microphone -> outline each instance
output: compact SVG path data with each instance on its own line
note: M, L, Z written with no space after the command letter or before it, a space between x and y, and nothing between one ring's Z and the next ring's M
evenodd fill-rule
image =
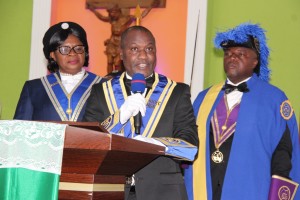
M138 93L143 94L145 90L146 86L146 81L144 75L140 73L137 73L133 75L131 83L131 89L132 93ZM134 122L135 132L136 134L140 134L140 130L142 123L142 117L140 112L135 116L134 117Z

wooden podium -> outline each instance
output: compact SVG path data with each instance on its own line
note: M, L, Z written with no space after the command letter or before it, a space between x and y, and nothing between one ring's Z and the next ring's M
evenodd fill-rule
M60 179L59 192L59 199L72 199L89 200L100 199L119 200L124 199L124 185L127 176L130 176L143 167L148 164L159 156L164 154L164 147L135 140L107 133L98 123L82 122L62 122L70 125L66 129L64 149L63 153L62 172Z

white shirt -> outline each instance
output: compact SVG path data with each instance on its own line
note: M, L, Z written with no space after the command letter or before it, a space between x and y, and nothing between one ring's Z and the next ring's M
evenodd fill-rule
M68 93L71 93L72 91L77 85L83 77L85 73L85 69L82 68L82 70L76 74L74 75L60 72L61 80L62 83Z
M226 95L227 104L229 109L230 109L236 104L240 102L243 95L243 92L237 91L239 90L235 90ZM227 77L227 82L228 84L236 86L244 82L248 81L251 77L248 78L236 84L232 83Z

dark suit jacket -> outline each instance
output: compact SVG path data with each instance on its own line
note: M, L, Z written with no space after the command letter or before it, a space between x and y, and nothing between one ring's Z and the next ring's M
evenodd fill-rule
M162 157L164 156L158 158L148 165L135 173L135 186L137 199L146 200L166 200L187 199L187 196L180 166L178 161L176 161L169 157ZM195 145L198 145L198 139L197 128L190 99L190 93L189 86L179 82L174 89L161 118L152 137L167 137L180 138ZM91 94L87 102L86 111L83 120L86 121L93 121L102 122L110 115L104 96L103 89L101 84L95 84L92 89ZM125 199L126 199L129 191L130 185L125 185Z
M42 83L41 79L35 79L33 80L26 81L21 92L17 107L15 112L14 119L25 120L30 120L51 121L62 121L59 115L55 109ZM81 121L84 113L86 102L81 111L77 121ZM101 82L105 80L101 79ZM86 72L89 73L91 72Z

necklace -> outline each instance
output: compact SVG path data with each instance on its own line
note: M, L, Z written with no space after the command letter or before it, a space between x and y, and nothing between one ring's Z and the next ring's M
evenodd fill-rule
M211 121L214 139L214 142L216 150L211 154L211 158L213 162L218 163L219 163L223 162L224 158L223 154L219 149L222 144L235 132L236 122L238 114L239 108L240 103L238 102L230 109L228 108L226 96L225 94L223 99L221 100L213 114Z

